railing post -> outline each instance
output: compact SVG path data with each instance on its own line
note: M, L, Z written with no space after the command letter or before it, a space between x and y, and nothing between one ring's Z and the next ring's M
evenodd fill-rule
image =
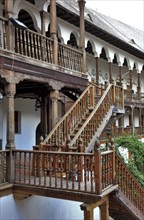
M94 86L93 84L90 88L90 107L93 107L94 105Z
M14 181L14 154L12 148L10 148L10 149L6 154L6 182L11 183L15 182Z
M117 105L119 103L115 103L116 102L115 96L116 94L115 95L116 86L114 85L114 81L112 81L112 101L113 105L114 103Z
M102 192L102 175L101 171L102 173L101 166L101 156L100 147L100 143L98 139L95 141L94 150L94 156L95 172L95 191L97 195L100 195Z
M113 137L110 138L110 142L111 146L110 144L110 150L114 151L113 152L112 157L112 162L111 160L112 166L112 175L113 185L117 184L116 183L115 169L115 150L114 141Z

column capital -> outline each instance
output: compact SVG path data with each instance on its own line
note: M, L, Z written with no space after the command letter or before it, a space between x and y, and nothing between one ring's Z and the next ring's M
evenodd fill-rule
M22 82L26 77L24 74L16 73L12 70L9 70L4 69L0 70L0 76L5 79L7 83L12 84L10 83L14 84L18 84L21 80Z
M50 80L49 85L52 86L53 90L59 90L57 91L61 90L62 87L64 87L64 84L60 82L54 80Z

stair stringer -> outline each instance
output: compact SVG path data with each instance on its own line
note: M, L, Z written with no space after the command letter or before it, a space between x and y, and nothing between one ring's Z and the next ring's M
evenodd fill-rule
M122 193L120 189L119 189L117 190L116 190L109 195L110 200L109 208L110 216L114 218L114 219L125 220L129 220L127 219L134 220L143 220L144 218L144 216L142 214L130 200Z
M94 147L94 144L97 137L98 139L105 128L109 121L112 116L113 112L113 110L114 106L111 106L109 110L101 122L100 126L97 128L97 130L93 136L93 137L88 145L86 149L86 153L90 152Z

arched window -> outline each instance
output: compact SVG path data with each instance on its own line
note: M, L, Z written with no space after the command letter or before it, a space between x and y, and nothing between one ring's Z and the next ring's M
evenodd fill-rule
M114 55L113 62L114 64L118 64L117 57L115 53Z
M78 48L76 38L72 32L70 35L70 40L68 40L67 44L73 47L74 47Z
M127 66L128 68L127 60L128 59L124 58L123 66Z
M21 9L18 15L18 20L20 21L28 27L29 29L34 31L37 32L37 31L34 26L34 24L32 18L28 12L22 9L22 11Z
M106 54L106 52L104 48L103 47L101 51L100 58L101 58L107 61L108 61Z
M90 54L94 55L93 49L91 44L89 40L87 43L87 47L85 49L86 52Z

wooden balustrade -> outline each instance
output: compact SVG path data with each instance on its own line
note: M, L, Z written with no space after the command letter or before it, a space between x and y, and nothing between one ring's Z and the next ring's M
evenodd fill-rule
M8 151L0 151L0 184L7 182L6 181L6 155Z
M7 45L6 34L6 26L8 22L8 20L0 16L0 48L5 49L7 49Z
M91 99L90 92L91 87L94 87L91 85L89 85L74 104L67 112L58 122L52 130L44 141L43 144L46 144L51 146L53 145L58 146L62 146L65 144L66 144L68 136L72 132L74 128L78 123L81 119L82 115L84 116L88 111L89 107L93 104ZM46 151L48 148L46 150L46 145L45 148Z
M64 45L60 43L58 43L58 62L59 66L74 70L74 71L81 72L82 72L82 65L83 53L80 51L76 49L70 47L66 45Z
M138 182L135 178L129 171L126 166L119 157L120 156L116 155L115 170L116 168L116 181L120 189L124 194L136 207L144 216L144 190L143 188Z
M103 94L103 95L90 115L84 123L81 129L79 129L79 130L73 139L70 143L69 145L72 149L72 147L78 149L78 146L81 138L83 140L83 144L84 146L88 146L88 145L92 139L94 134L95 134L98 128L103 120L103 119L112 105L113 105L112 98L112 90L113 86L111 85L109 85Z
M100 194L107 189L112 186L114 182L112 173L112 165L111 163L114 151L110 151L103 153L96 151L92 154L66 152L30 151L14 150L14 183L43 187L55 188L65 190L69 190L85 192ZM105 161L103 168L99 162L101 160Z
M114 101L118 109L124 109L124 91L122 87L118 86L115 86L113 87L114 91L113 93L115 94Z
M15 52L22 55L39 60L50 63L53 63L53 52L52 50L53 40L42 35L38 33L32 31L28 29L24 30L18 29L20 28L15 28Z

